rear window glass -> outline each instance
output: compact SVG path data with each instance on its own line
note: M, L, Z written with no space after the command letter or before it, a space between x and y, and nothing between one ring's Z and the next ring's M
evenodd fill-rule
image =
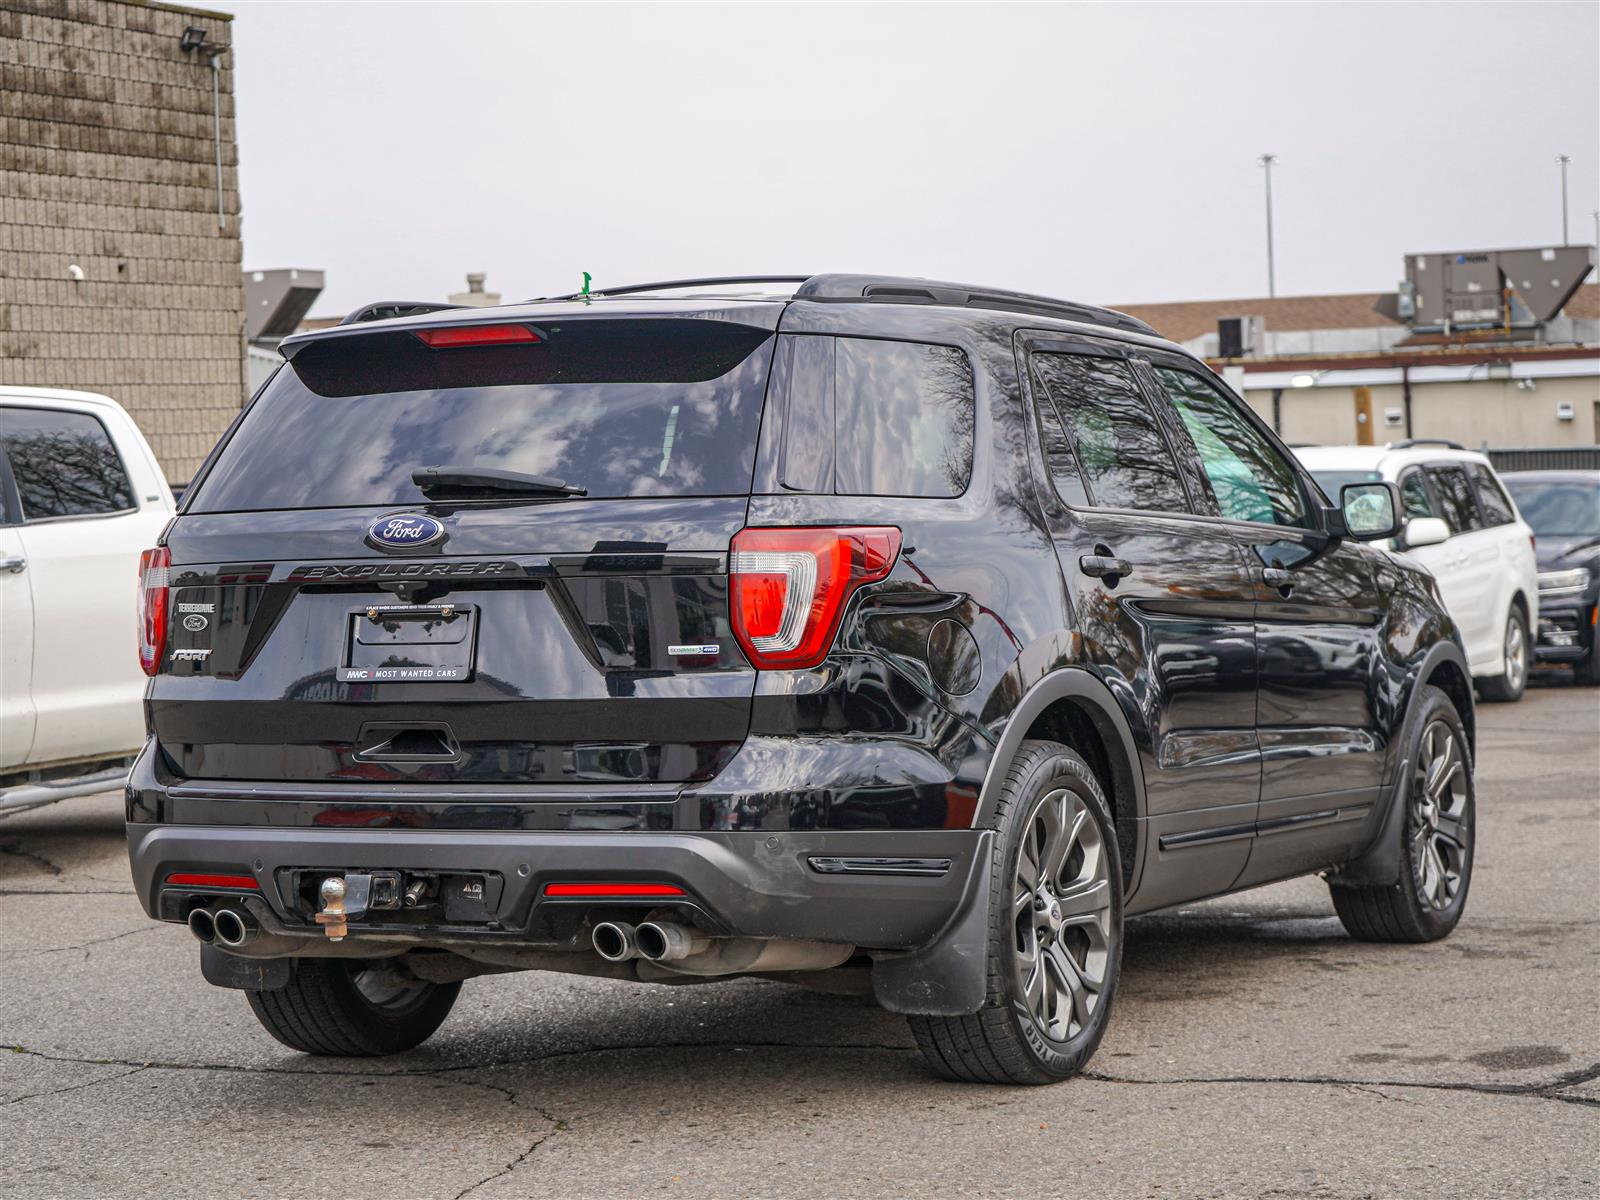
M0 439L21 503L24 521L124 512L135 508L131 481L104 424L88 413L26 408L0 408Z
M546 476L587 488L590 498L748 494L772 345L768 331L711 320L577 321L538 328L545 339L537 344L430 349L408 332L376 333L308 345L274 378L252 406L198 490L190 511L209 512L400 504L424 499L410 473L424 466L488 468Z

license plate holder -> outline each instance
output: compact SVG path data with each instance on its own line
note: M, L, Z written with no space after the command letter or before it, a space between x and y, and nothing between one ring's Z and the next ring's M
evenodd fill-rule
M477 606L445 603L370 605L347 613L343 660L337 670L338 681L354 683L400 683L463 682L471 679L474 671L477 624Z

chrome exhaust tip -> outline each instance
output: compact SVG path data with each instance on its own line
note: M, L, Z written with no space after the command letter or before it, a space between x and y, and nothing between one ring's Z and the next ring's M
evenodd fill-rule
M640 956L640 951L636 938L636 931L633 925L620 922L604 922L594 927L591 939L593 947L602 958L612 962L624 962Z
M255 932L254 920L232 909L221 909L214 914L212 921L216 941L222 945L235 948L244 945Z
M205 908L195 908L189 914L187 920L188 929L198 941L208 944L213 942L216 933L213 915Z
M704 935L678 924L670 922L645 922L635 928L635 938L640 955L651 962L666 962L677 961L706 948L710 943L710 939Z

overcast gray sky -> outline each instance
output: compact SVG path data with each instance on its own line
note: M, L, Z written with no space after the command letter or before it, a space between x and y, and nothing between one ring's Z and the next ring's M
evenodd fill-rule
M586 269L602 284L696 275L855 270L949 278L1109 303L1265 295L1261 151L1274 151L1279 294L1387 289L1401 276L1404 252L1540 244L1560 237L1559 153L1571 153L1572 240L1592 243L1600 197L1600 4L1581 3L958 5L578 5L220 1L234 14L246 267L322 267L329 283L314 312L335 314L375 298L441 298L477 269L510 300L577 288Z

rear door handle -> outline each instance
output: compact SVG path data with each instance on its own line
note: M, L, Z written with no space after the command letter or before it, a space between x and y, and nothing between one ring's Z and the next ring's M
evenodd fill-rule
M0 559L0 570L12 574L18 574L25 570L27 565L27 560L19 556L9 556Z
M1079 560L1080 568L1086 575L1098 578L1113 576L1122 577L1130 575L1132 570L1131 565L1128 561L1108 554L1082 555Z

